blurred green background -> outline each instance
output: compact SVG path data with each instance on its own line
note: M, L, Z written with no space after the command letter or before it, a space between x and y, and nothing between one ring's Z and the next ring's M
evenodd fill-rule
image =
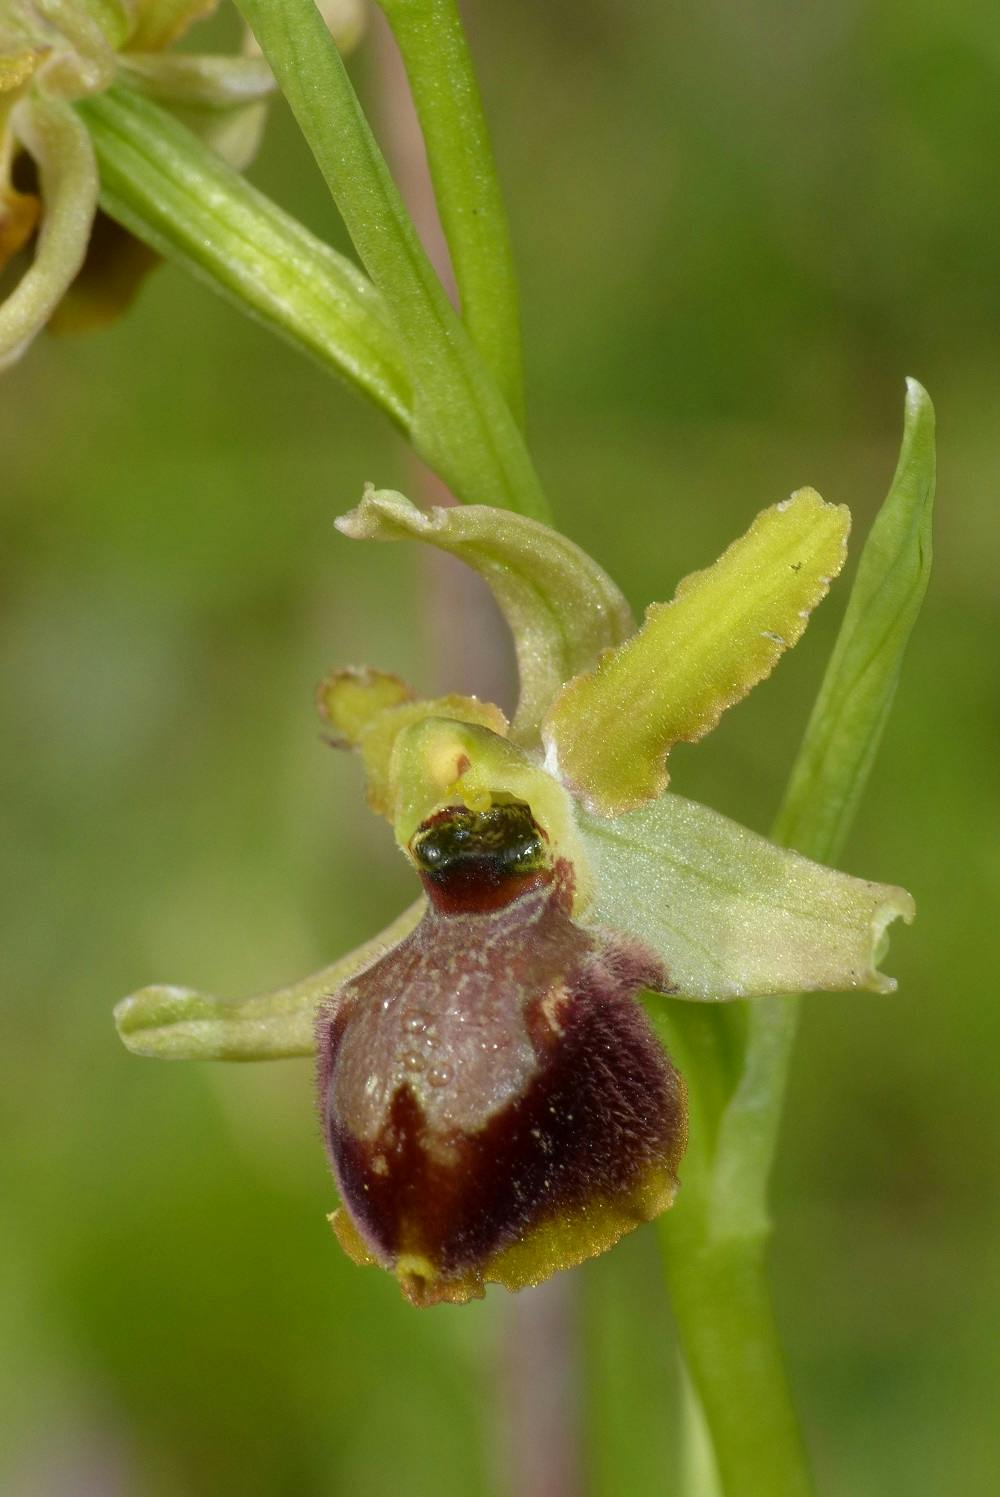
M387 1277L346 1263L323 1221L333 1204L305 1061L244 1068L153 1065L125 1055L109 1021L112 1001L144 983L169 979L236 996L317 967L379 926L409 897L409 876L385 828L364 811L357 768L322 745L310 701L313 683L331 663L372 661L429 686L488 687L497 674L489 615L460 616L451 583L407 547L357 547L331 529L367 480L414 489L410 462L377 415L170 267L152 278L128 320L84 341L43 340L3 382L0 398L3 973L0 1192L0 1489L10 1497L386 1497L509 1497L509 1366L534 1319L529 1295L516 1321L502 1291L467 1309L411 1310ZM562 527L605 563L639 607L715 556L758 510L806 482L852 507L861 537L893 473L906 373L924 381L938 405L940 453L936 570L888 733L844 866L912 889L921 914L892 946L899 993L809 1000L775 1191L775 1288L793 1376L822 1491L831 1497L993 1495L999 1463L1000 1255L997 1250L1000 1012L987 940L1000 895L997 469L1000 458L1000 18L988 0L854 0L827 6L772 0L666 7L639 0L476 0L467 7L509 201L522 279L533 446ZM579 1273L589 1364L583 1380L589 1497L642 1497L675 1489L678 1371L649 1231ZM841 582L793 656L707 743L676 756L675 787L763 829L774 812L847 591ZM290 122L278 109L253 178L340 245L334 212ZM366 44L351 66L370 98L374 52Z

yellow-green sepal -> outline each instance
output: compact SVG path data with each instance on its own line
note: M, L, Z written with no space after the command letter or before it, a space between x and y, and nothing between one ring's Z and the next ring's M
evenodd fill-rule
M385 953L417 925L426 905L420 898L377 935L327 967L293 984L238 1002L226 1001L185 988L165 985L147 987L120 1001L114 1012L118 1032L125 1046L135 1054L164 1059L262 1060L311 1055L315 1050L315 1023L319 1007L333 998L338 987Z
M542 727L548 766L596 813L613 817L656 798L668 784L666 757L673 743L697 741L714 727L722 713L770 673L782 653L798 641L812 612L843 565L850 520L848 508L826 504L814 490L804 489L758 515L747 532L711 566L682 580L671 603L651 605L641 629L621 647L605 654L595 668L571 681L556 699Z
M593 873L593 899L585 915L586 923L607 926L640 939L664 964L671 995L696 1000L719 1000L818 990L841 991L860 988L887 993L896 983L878 970L886 930L894 919L913 920L914 902L906 890L851 877L800 856L692 801L668 793L649 805L610 820L579 810L576 823Z
M482 575L492 590L512 632L518 661L520 697L510 736L529 746L537 744L540 724L550 701L566 681L593 665L604 650L625 640L635 626L629 607L619 589L598 564L570 540L537 521L512 512L475 504L422 511L399 493L368 489L359 507L336 521L339 531L354 539L417 539L456 556Z

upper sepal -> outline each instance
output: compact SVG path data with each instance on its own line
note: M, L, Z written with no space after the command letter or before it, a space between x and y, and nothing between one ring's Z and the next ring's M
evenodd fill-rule
M510 731L518 743L537 744L540 724L551 699L565 682L595 663L602 651L628 637L634 625L629 606L618 588L598 564L569 539L539 522L514 513L480 505L433 509L424 513L401 494L368 488L359 507L337 521L338 530L352 538L386 540L413 538L455 555L482 575L489 584L514 636L520 683L519 705Z

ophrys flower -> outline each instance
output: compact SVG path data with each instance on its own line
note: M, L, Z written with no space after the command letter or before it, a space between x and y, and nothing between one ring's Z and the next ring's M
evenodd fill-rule
M147 988L118 1006L124 1042L141 1054L246 1058L319 1052L319 1106L343 1205L333 1222L349 1255L390 1268L415 1303L468 1299L492 1280L517 1289L596 1253L671 1204L685 1137L684 1086L655 1037L636 995L644 988L682 999L714 1001L812 989L891 988L875 964L885 930L894 917L912 918L912 902L904 890L858 880L811 862L666 789L671 745L698 739L794 645L844 559L849 514L806 489L761 514L715 565L690 577L636 629L622 594L599 566L565 538L533 520L477 506L423 513L397 494L370 492L338 528L353 538L416 538L456 554L487 577L514 633L522 688L515 719L472 697L421 699L393 675L369 669L337 670L320 686L319 705L334 742L360 752L372 808L388 819L425 895L378 939L294 987L231 1006L182 989Z

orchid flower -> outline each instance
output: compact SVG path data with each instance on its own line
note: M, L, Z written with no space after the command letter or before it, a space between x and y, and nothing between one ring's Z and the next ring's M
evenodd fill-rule
M127 307L158 255L99 209L99 173L90 131L75 104L114 91L118 84L164 108L235 169L243 170L257 153L268 98L276 89L270 69L248 40L242 51L229 56L169 52L169 48L195 23L215 11L218 0L4 0L0 7L0 272L35 240L33 259L0 305L0 370L17 360L43 327L70 332L100 324ZM352 45L359 33L360 0L337 0L326 8L334 36L341 45Z
M877 968L889 923L914 916L905 890L848 876L792 852L667 788L670 747L702 738L794 645L844 562L850 513L806 488L763 512L713 565L682 580L671 602L651 606L638 629L622 593L600 566L567 538L534 519L479 505L421 511L400 494L370 490L337 527L349 539L414 539L457 556L488 581L514 635L521 691L514 719L475 697L424 699L393 675L369 668L336 670L320 685L317 702L332 743L359 753L371 808L387 820L423 891L388 929L321 971L291 986L232 1004L179 987L147 987L117 1005L118 1032L134 1053L169 1058L251 1059L316 1054L320 1113L342 1207L330 1218L338 1240L353 1260L390 1269L412 1303L464 1302L495 1281L515 1291L596 1254L673 1203L686 1139L685 1086L636 997L642 990L707 1004L818 989L889 991L895 984Z

